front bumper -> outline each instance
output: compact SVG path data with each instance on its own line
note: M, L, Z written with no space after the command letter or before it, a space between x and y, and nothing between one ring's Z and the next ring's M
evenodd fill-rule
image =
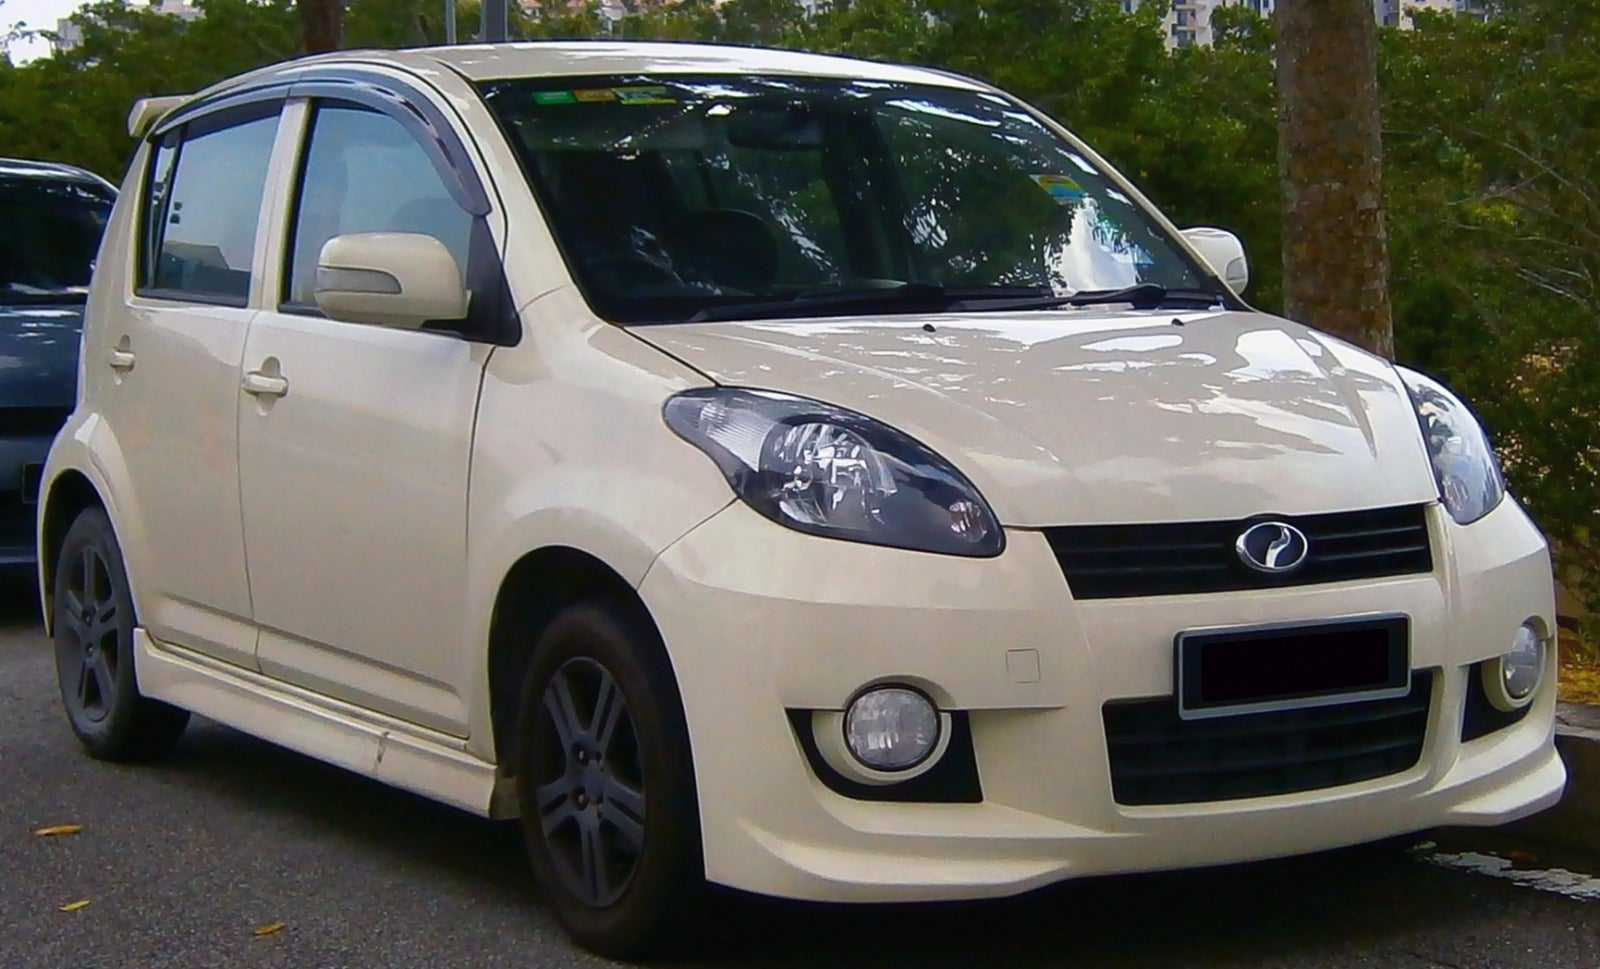
M909 901L1008 895L1070 877L1230 863L1316 851L1446 825L1496 825L1541 810L1560 799L1566 772L1553 747L1554 662L1526 716L1474 740L1461 740L1471 664L1500 654L1523 619L1533 616L1555 629L1553 590L1545 542L1518 506L1510 501L1466 529L1430 510L1436 570L1428 575L1251 592L1075 602L1047 543L1038 532L1012 531L1005 554L987 561L928 555L809 537L778 527L736 502L665 551L640 589L664 636L685 703L695 765L708 879L765 895L840 901ZM1390 611L1412 617L1412 668L1433 672L1421 758L1407 769L1370 780L1295 793L1200 803L1132 806L1115 802L1102 708L1109 701L1172 695L1173 635L1182 629L1334 618ZM945 710L964 711L982 796L973 803L892 802L837 794L809 765L794 726L815 711L839 711L863 685L891 680L920 686Z

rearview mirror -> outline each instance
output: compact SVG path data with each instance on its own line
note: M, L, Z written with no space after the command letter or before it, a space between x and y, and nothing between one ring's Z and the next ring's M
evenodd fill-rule
M315 295L317 306L331 319L414 329L431 322L463 321L467 314L469 299L456 261L442 242L426 234L379 232L334 236L323 245L318 261Z
M826 134L821 116L805 105L796 103L779 103L763 100L739 104L733 108L727 120L727 140L732 146L760 150L793 150L818 148L826 143Z
M1248 285L1250 276L1247 257L1242 241L1233 233L1223 229L1211 227L1195 227L1182 230L1188 242L1195 247L1206 261L1218 274L1235 294L1241 294Z

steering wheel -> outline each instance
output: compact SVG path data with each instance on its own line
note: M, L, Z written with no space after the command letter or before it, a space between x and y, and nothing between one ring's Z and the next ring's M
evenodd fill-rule
M670 284L681 285L684 281L671 270L636 254L612 252L588 257L583 261L591 269L625 284Z

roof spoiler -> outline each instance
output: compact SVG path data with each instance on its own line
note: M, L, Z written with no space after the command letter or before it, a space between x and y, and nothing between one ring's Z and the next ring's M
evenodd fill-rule
M160 118L185 101L188 96L174 95L142 98L136 100L128 116L127 124L130 137L142 138Z

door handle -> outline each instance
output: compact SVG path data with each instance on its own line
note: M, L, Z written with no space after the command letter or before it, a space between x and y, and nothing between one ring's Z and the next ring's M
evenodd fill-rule
M136 358L134 352L119 347L109 350L106 357L107 363L112 369L121 372L129 371L135 366Z
M287 379L281 376L268 374L260 371L250 371L245 374L242 381L245 392L258 397L281 397L287 394L289 385Z

